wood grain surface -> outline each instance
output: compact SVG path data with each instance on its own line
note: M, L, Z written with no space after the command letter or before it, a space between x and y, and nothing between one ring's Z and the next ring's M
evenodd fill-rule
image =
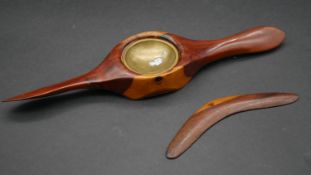
M172 159L178 157L184 152L208 129L216 123L228 116L235 113L251 110L266 108L284 105L289 104L294 102L298 99L298 95L291 93L259 93L255 94L251 94L232 96L225 97L213 100L207 103L200 108L188 119L177 133L171 142L168 147L167 153L167 157Z
M139 33L124 40L114 47L101 64L89 72L78 77L53 85L42 88L3 100L3 102L15 101L36 98L46 96L77 89L97 88L107 90L122 95L131 99L142 99L142 98L175 91L181 88L187 84L197 72L200 68L209 63L217 60L235 55L247 54L267 51L275 48L281 44L285 37L284 32L277 28L266 26L262 26L253 28L231 36L216 40L192 40L171 33L155 31ZM169 70L159 75L142 75L132 72L123 65L121 61L122 50L129 44L135 41L146 38L155 38L165 40L173 44L177 49L179 53L179 60L176 66Z

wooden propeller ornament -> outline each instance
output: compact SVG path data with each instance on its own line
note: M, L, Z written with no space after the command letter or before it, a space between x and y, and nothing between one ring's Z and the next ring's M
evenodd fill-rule
M114 47L101 64L87 73L78 77L59 83L3 100L5 102L29 99L46 96L77 89L99 88L120 94L131 99L141 99L145 97L161 94L178 90L184 86L189 82L199 69L208 63L215 61L221 58L229 57L235 55L247 54L261 52L270 50L280 45L285 37L284 32L276 28L267 26L262 26L253 28L231 36L216 40L192 40L171 33L155 31L151 32L145 32L134 35L122 41Z

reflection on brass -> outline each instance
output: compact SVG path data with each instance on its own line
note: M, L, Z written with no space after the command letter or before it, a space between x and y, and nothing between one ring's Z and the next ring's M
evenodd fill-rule
M154 75L162 73L168 71L176 65L178 61L178 52L175 46L170 43L166 41L161 39L148 38L146 39L142 39L129 44L123 51L121 59L123 63L127 68L136 73L144 75Z

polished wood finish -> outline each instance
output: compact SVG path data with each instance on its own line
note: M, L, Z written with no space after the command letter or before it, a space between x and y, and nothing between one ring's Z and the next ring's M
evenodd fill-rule
M168 146L167 157L172 159L178 157L184 152L208 129L216 123L228 116L235 113L251 110L258 109L267 108L289 104L295 102L298 98L297 94L287 93L259 93L257 94L252 94L233 96L225 97L217 99L205 104L199 109L187 120Z
M232 36L216 40L192 40L170 33L154 31L155 32L145 32L134 35L122 41L112 49L101 64L91 71L83 75L61 83L39 89L4 100L4 102L22 100L46 96L76 89L99 88L117 93L132 99L140 99L146 97L174 91L178 90L187 84L192 78L198 70L208 63L227 57L235 55L247 54L267 51L277 47L283 42L285 35L282 31L276 28L267 26L263 26L253 28ZM179 59L177 64L169 70L158 75L148 75L138 74L131 71L122 63L121 59L123 49L132 42L148 38L153 38L167 41L173 44L177 49L179 53Z

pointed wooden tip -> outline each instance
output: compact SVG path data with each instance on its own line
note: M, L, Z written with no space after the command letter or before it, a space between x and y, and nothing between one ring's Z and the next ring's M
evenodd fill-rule
M18 101L32 99L37 97L41 97L46 95L46 93L40 92L38 90L34 90L36 91L33 91L26 93L15 96L2 100L2 102L9 102Z
M91 83L88 78L87 75L83 75L63 82L52 85L35 90L22 94L12 97L2 100L2 102L8 102L24 100L30 99L47 96L64 92L71 90L79 89L83 88L87 88L91 87Z
M166 153L166 157L169 159L175 159L179 157L182 153L183 152L179 152L175 151L178 149L171 148L169 147Z
M8 102L19 101L23 100L32 99L37 97L41 97L46 95L50 93L50 91L46 91L42 88L37 90L36 90L22 94L15 96L2 100L2 102Z
M18 95L20 96L16 96L5 99L0 102L8 102L19 101L29 99L29 98L22 96L24 95Z
M298 94L294 93L284 93L284 95L287 95L288 103L288 104L296 102L299 98Z

